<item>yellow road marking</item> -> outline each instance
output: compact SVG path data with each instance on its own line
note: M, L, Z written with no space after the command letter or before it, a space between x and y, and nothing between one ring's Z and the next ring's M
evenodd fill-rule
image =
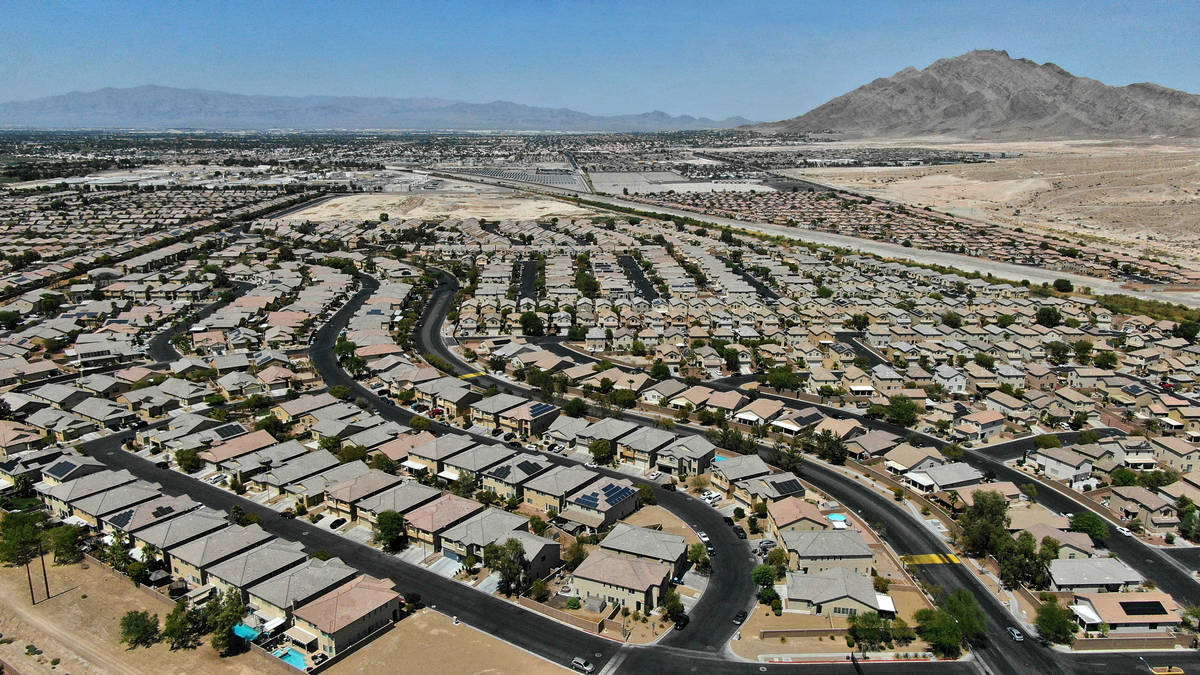
M468 379L481 376L487 373L481 371L462 375L459 377L462 379Z
M961 562L954 554L936 554L931 554L909 555L900 557L905 564L913 565L948 564L957 564Z

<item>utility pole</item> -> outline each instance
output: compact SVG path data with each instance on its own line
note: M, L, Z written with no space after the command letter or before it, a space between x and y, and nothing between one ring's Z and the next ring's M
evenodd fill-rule
M48 576L45 564L44 555L42 549L42 543L39 537L38 546L38 556L41 562L43 576L47 599L49 599L50 595L48 584Z

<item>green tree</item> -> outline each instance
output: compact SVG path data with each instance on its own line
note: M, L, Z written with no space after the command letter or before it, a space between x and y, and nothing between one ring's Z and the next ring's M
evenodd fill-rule
M665 364L660 361L653 365L650 372L650 377L656 380L665 380L671 377L670 368Z
M247 612L247 607L242 598L240 589L229 588L218 599L209 602L217 602L212 618L212 629L211 646L222 656L227 656L238 653L246 648L246 641L235 634L233 628Z
M520 592L523 587L526 565L523 546L518 539L509 539L499 546L494 542L487 544L484 548L483 557L484 565L500 576L499 588L506 596L515 591Z
M175 460L180 469L186 473L193 473L200 470L203 466L203 462L200 460L198 450L191 448L187 448L176 451L175 455Z
M549 596L549 589L544 579L535 579L530 586L530 596L535 600L539 602L544 602Z
M1057 436L1050 434L1043 434L1035 437L1034 439L1036 448L1043 449L1056 448L1061 447L1061 441Z
M1057 308L1049 306L1043 306L1037 311L1035 321L1040 325L1051 328L1058 326L1062 323L1062 317L1060 312Z
M405 538L405 521L403 516L394 510L386 510L378 513L374 527L374 539L390 552L398 549Z
M897 395L889 398L886 413L889 420L896 424L906 427L914 425L919 417L920 410L917 405L913 400L906 396Z
M969 641L977 639L983 636L986 624L985 616L974 595L966 589L958 589L943 602L943 607L949 614L955 618L961 627L965 639Z
M1040 636L1051 642L1062 644L1070 643L1076 630L1076 625L1072 612L1063 606L1056 600L1049 600L1038 607L1035 621L1035 625Z
M917 622L916 632L929 644L931 651L944 658L957 658L961 653L964 637L963 631L954 617L944 610L924 608L916 612L914 616Z
M597 439L589 444L589 450L595 462L602 465L606 465L612 462L614 454L611 441L607 439Z
M1053 365L1065 365L1070 358L1073 350L1071 346L1061 341L1052 341L1046 345L1047 358Z
M710 562L707 555L707 551L703 543L698 542L691 545L688 550L688 560L696 570L704 570L708 568Z
M563 406L563 413L570 417L578 418L586 415L588 408L587 403L579 397L575 397L565 402Z
M568 570L574 570L586 559L587 553L582 543L577 538L567 549L563 557L564 563Z
M849 634L864 654L869 651L875 651L890 638L889 621L880 616L879 612L870 611L850 616Z
M776 577L776 568L769 564L763 564L754 568L752 572L752 578L757 586L764 588L773 587Z
M121 641L126 644L132 649L140 646L149 647L159 640L159 622L157 614L152 615L145 611L128 611L120 621Z
M188 603L186 598L180 598L173 609L164 619L161 636L167 643L171 650L194 648L198 643L194 623L189 621L188 610Z
M660 604L664 616L669 620L673 622L679 621L685 614L685 608L678 593L673 590L669 590L662 596Z
M958 329L962 327L963 323L962 317L958 314L952 311L949 311L941 315L941 323L952 329Z
M1009 520L1007 513L1007 500L998 492L987 490L975 492L972 504L964 509L958 519L963 530L962 543L966 552L973 557L982 557L995 554L1000 550L1001 542L1008 540L1007 527Z
M524 335L535 336L539 336L543 334L544 330L543 323L540 317L534 312L528 311L521 314L520 318L520 322L522 329Z
M1137 473L1125 467L1118 467L1111 472L1111 481L1114 486L1133 486L1138 484L1138 477Z
M1113 351L1104 351L1097 354L1093 359L1093 363L1096 367L1111 370L1117 368L1119 364L1117 353Z
M342 385L335 385L329 388L328 393L334 397L343 400L348 400L352 395L352 391L348 386Z
M1094 345L1091 341L1085 340L1079 340L1071 344L1077 361L1081 364L1085 365L1091 361L1091 355Z
M55 563L64 564L79 562L82 558L82 544L86 532L83 528L72 525L62 525L46 532L47 544L52 552Z
M1109 527L1106 521L1098 515L1089 511L1084 511L1071 516L1070 523L1071 530L1088 534L1093 540L1100 541L1106 539L1110 533Z

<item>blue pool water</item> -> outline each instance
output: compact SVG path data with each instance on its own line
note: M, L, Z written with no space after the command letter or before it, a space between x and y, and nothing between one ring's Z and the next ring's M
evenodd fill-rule
M714 460L712 461L716 462L725 461L726 457L720 456L714 456Z
M274 651L273 655L277 657L300 670L304 670L307 665L303 653L293 648L289 647L286 651L282 649Z
M845 521L847 517L843 514L838 513L834 513L827 516L829 520L834 521Z
M253 641L260 636L261 632L246 625L240 622L233 627L233 632L240 637L249 641Z

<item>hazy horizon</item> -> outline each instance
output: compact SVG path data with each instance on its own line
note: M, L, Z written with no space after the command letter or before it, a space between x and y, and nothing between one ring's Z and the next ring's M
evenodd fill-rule
M0 57L0 99L20 101L81 91L151 85L255 95L430 98L481 103L499 101L609 115L662 111L718 120L733 116L769 121L795 116L874 79L977 49L1004 49L1014 57L1055 63L1073 73L1114 85L1147 82L1200 93L1200 8L1185 3L975 3L970 8L934 3L862 3L851 7L665 2L652 6L571 2L548 4L522 2L394 5L367 1L335 6L310 2L212 3L176 5L82 2L6 3L5 51Z

